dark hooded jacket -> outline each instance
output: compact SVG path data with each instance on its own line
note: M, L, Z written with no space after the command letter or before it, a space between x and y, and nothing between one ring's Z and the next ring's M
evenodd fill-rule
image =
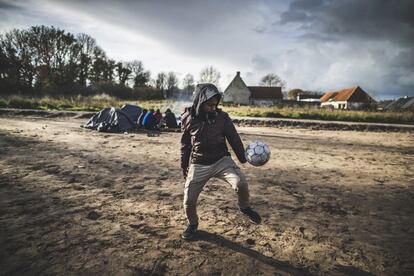
M216 162L225 156L230 156L226 143L226 138L233 149L241 163L245 163L246 161L243 144L228 114L219 109L212 113L204 113L201 108L202 104L213 97L221 99L221 95L217 88L211 84L200 84L196 87L193 105L185 110L181 117L182 123L181 127L183 132L181 140L181 165L182 169L187 169L190 161L195 164L209 165Z
M154 130L155 129L157 124L156 119L153 113L154 112L148 111L144 117L143 122L143 127L146 129Z
M165 123L168 128L177 128L178 126L176 118L174 113L169 109L167 109L165 113L165 117L164 118Z

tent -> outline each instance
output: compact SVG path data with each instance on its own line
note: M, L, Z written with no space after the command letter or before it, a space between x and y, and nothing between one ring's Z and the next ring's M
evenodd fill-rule
M82 127L91 129L95 129L99 131L106 132L125 132L130 130L136 128L136 123L140 113L143 112L141 108L137 106L128 104L120 108L115 108L113 107L104 109L95 114L92 118L90 118L86 124L82 125Z
M126 113L133 122L137 122L138 120L138 118L142 111L142 110L143 109L138 106L129 104L125 104L121 109L122 111Z

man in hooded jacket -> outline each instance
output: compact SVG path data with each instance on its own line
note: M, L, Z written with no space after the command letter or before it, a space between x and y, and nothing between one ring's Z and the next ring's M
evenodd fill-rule
M205 83L196 86L193 105L184 112L182 116L181 163L184 178L186 179L184 193L184 209L188 222L188 226L182 234L182 239L191 239L197 231L198 225L198 218L196 208L197 200L199 195L207 181L213 177L225 180L237 192L239 208L241 212L249 217L251 221L257 224L261 223L261 216L250 208L248 185L244 175L231 157L226 144L226 139L234 151L240 163L246 163L245 153L243 144L228 114L217 108L222 96L214 84Z
M165 123L168 128L177 128L178 126L176 118L174 113L168 108L165 113L164 119Z

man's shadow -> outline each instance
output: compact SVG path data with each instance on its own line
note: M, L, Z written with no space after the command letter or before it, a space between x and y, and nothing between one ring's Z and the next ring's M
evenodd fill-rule
M262 254L257 251L247 248L216 234L207 232L202 230L198 230L196 236L191 240L196 241L206 241L215 244L215 245L227 248L255 259L263 263L271 266L275 268L279 272L288 273L294 275L311 275L310 271L300 268L294 268L291 264L268 257Z
M274 272L284 275L286 272L290 275L313 275L308 269L302 268L297 268L291 265L290 263L277 260L266 256L257 251L244 247L221 236L201 230L198 230L196 236L191 240L196 241L205 241L210 242L218 246L224 247L245 255L255 259L263 263L273 267L276 271ZM335 271L349 275L368 276L372 276L373 274L352 266L347 266L335 265Z

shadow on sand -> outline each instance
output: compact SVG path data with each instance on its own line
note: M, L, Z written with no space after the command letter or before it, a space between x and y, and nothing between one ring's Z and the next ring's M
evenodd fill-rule
M280 261L264 255L259 252L245 247L227 239L219 235L201 230L199 230L196 235L192 241L206 241L222 247L230 249L234 251L255 259L276 269L275 273L276 272L283 273L288 273L294 275L311 275L310 271L300 268L295 268L290 264L286 262Z

